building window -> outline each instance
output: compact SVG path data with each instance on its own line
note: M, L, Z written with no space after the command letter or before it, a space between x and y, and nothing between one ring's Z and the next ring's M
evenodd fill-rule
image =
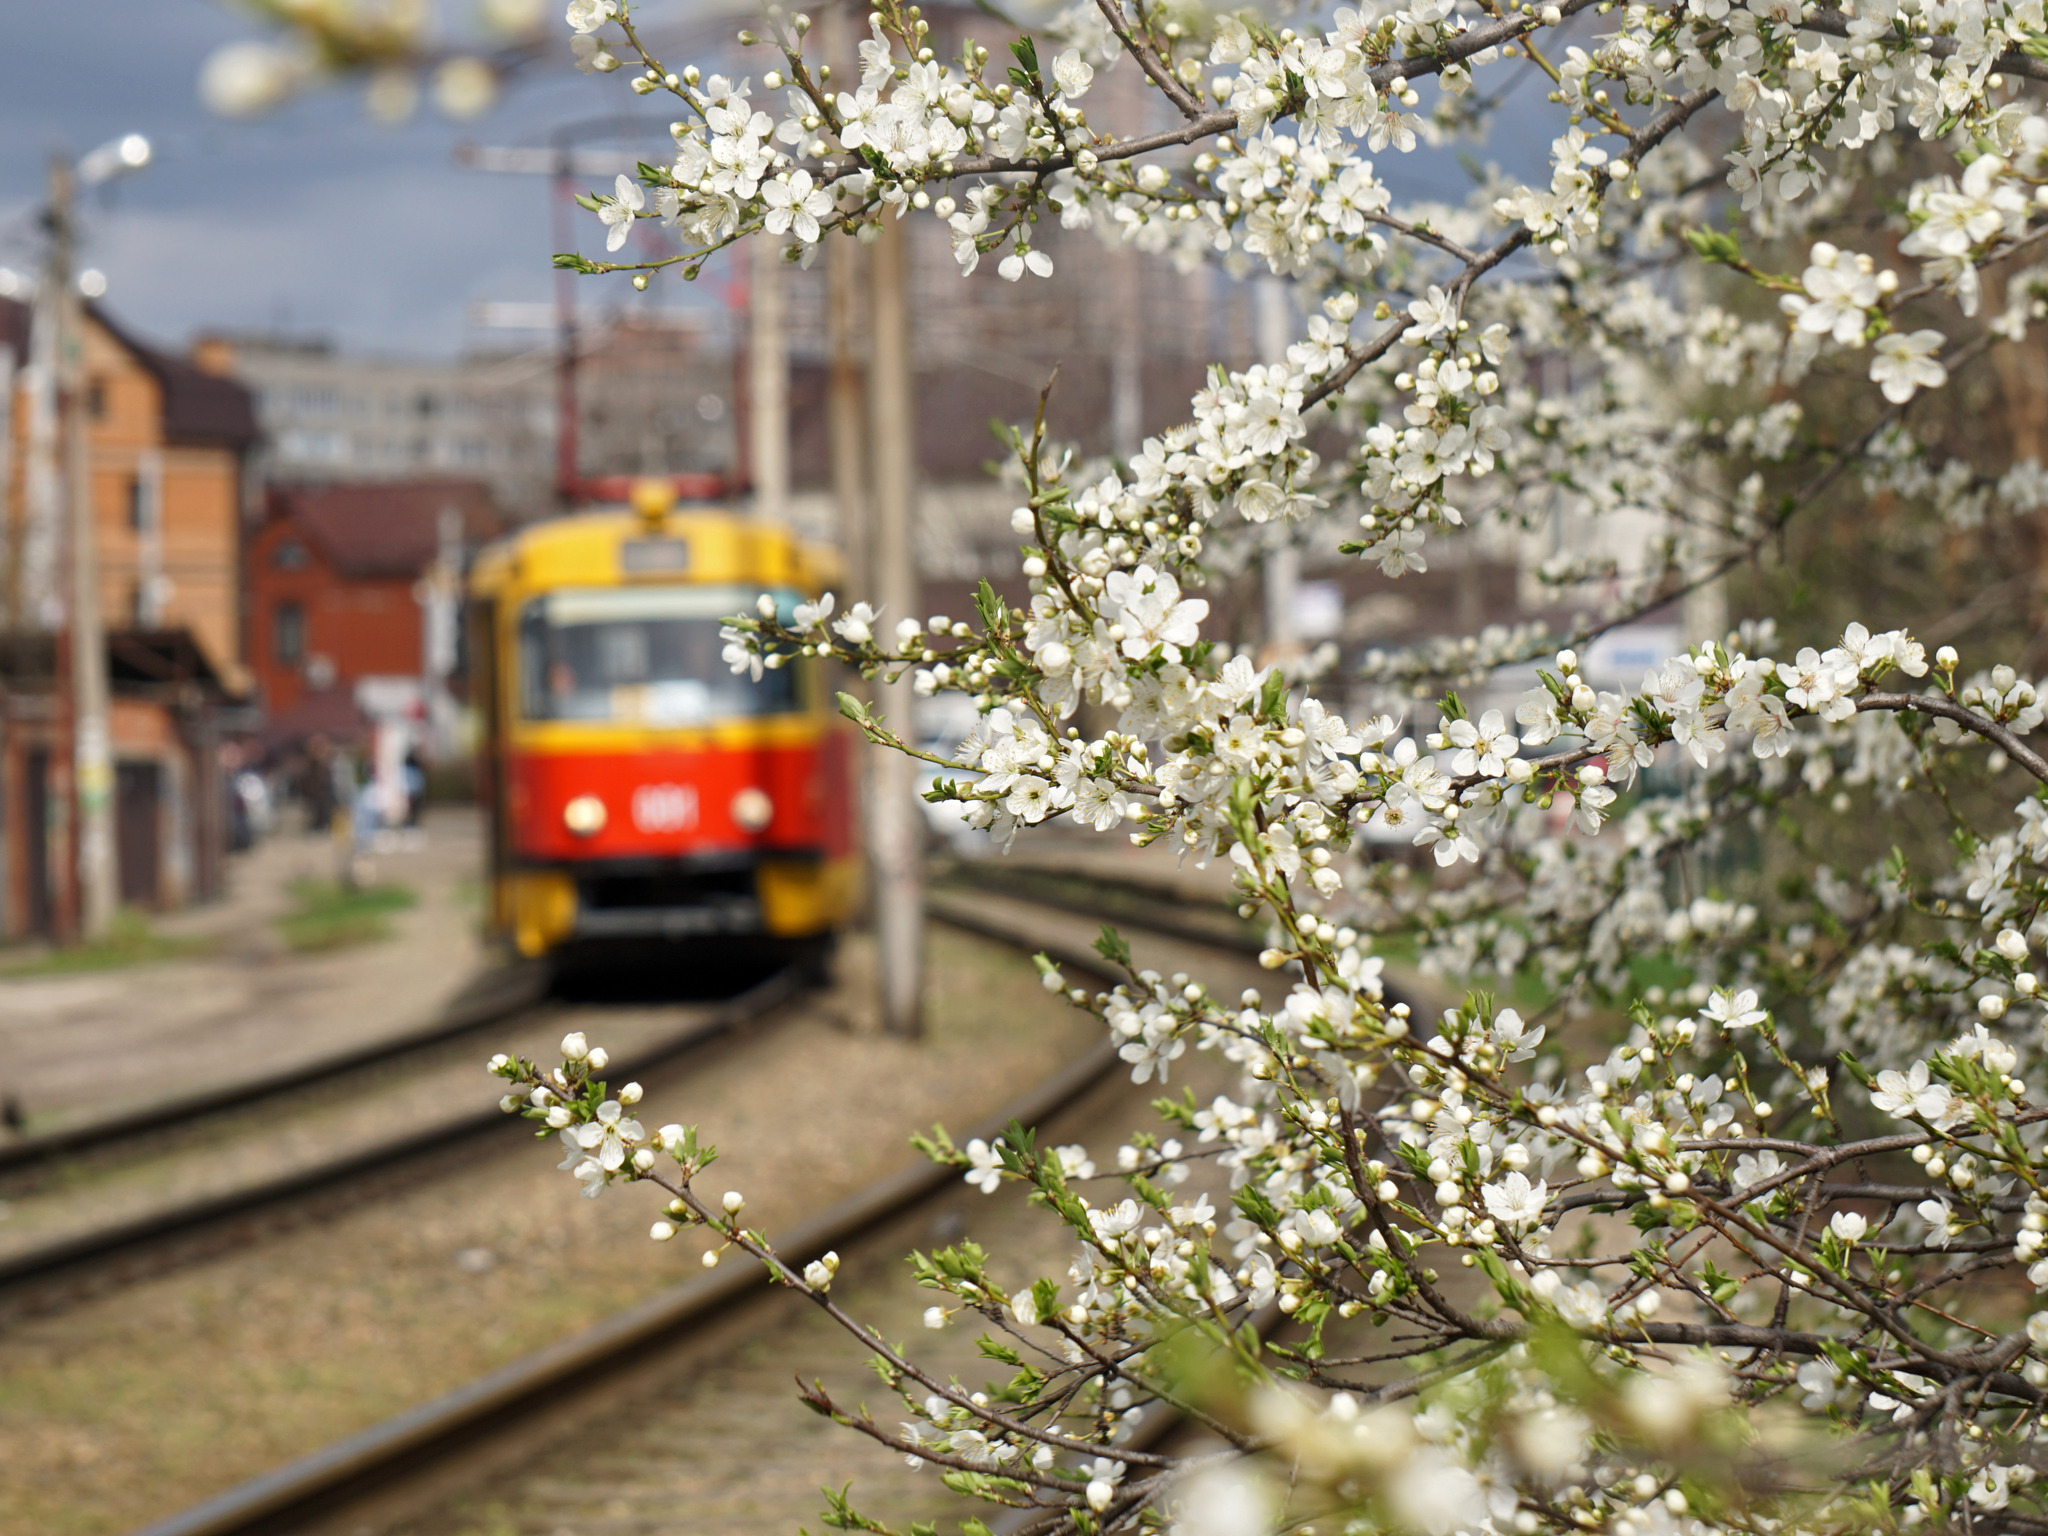
M144 479L138 475L128 481L128 509L129 525L132 531L139 535L149 531L149 518L148 491Z
M88 383L86 391L86 405L89 416L94 420L105 420L108 412L107 389L105 379L93 378Z
M305 569L310 561L306 545L296 540L288 539L277 545L273 552L271 564L279 571L296 571Z
M284 601L275 606L273 620L273 651L276 662L283 666L296 667L304 660L306 638L303 606L295 601Z

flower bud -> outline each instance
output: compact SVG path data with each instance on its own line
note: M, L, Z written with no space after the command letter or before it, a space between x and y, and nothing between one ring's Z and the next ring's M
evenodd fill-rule
M512 1064L511 1058L507 1054L500 1053L491 1057L487 1070L494 1074L504 1073Z
M623 1106L628 1106L636 1104L642 1099L644 1090L638 1082L629 1082L620 1089L616 1096L619 1103Z
M643 1173L647 1171L653 1167L656 1157L654 1150L648 1147L640 1147L633 1153L632 1162L635 1169Z
M1994 1022L2002 1018L2007 1010L2007 1000L2002 996L1994 993L1978 998L1977 1010L1982 1018L1990 1022Z
M560 1048L563 1058L568 1061L579 1061L584 1059L590 1054L586 1036L581 1031L570 1033L563 1038Z
M948 1319L944 1308L936 1306L926 1308L923 1314L924 1326L932 1330L940 1330L946 1326Z
M590 1070L601 1072L608 1066L609 1059L608 1053L603 1047L594 1047L589 1050L587 1060Z
M701 1258L702 1267L707 1269L714 1268L718 1265L720 1258L719 1250L714 1249L704 1252Z
M1936 665L1945 670L1954 669L1959 663L1959 654L1952 646L1943 645L1936 651Z
M739 1191L727 1191L722 1198L722 1206L727 1213L736 1215L742 1208L744 1204L744 1197Z
M669 1241L675 1236L678 1229L671 1222L664 1220L658 1220L650 1226L649 1235L652 1240L659 1242Z

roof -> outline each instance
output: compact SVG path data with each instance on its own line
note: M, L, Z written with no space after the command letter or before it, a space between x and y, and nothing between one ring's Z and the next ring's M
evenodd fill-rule
M190 362L149 345L115 322L103 307L88 304L88 313L157 380L162 393L164 438L168 443L245 448L259 436L252 393L233 379L206 372ZM0 299L0 343L14 347L18 359L26 356L32 306L15 300Z
M264 752L269 753L319 734L346 745L358 742L369 736L370 722L356 702L352 685L338 684L325 690L308 690L290 710L266 719L259 732L259 741Z
M165 441L172 443L223 445L241 449L254 442L259 435L252 392L236 380L202 370L189 361L151 347L115 323L103 307L90 304L88 312L156 378L163 392Z
M217 702L232 692L188 629L109 629L106 639L110 683L117 696L192 685L204 697ZM44 630L0 630L0 679L18 687L54 682L57 668L56 632Z
M397 481L351 482L271 489L267 514L272 521L289 521L315 547L338 574L355 579L410 579L423 573L440 552L442 511L452 509L460 516L463 542L471 550L502 533L506 523L487 486L480 481L453 478Z

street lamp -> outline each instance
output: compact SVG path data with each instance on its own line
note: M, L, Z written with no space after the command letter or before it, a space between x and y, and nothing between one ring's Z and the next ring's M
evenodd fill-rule
M74 165L57 156L50 165L48 287L57 334L58 405L64 440L66 497L70 536L71 595L68 650L72 720L78 936L88 942L105 934L118 902L118 879L112 823L113 769L108 715L110 686L100 591L90 471L89 424L84 406L84 321L82 297L74 272L77 239L76 187L101 185L148 165L153 151L144 135L129 134L92 149Z
M131 133L101 145L86 154L77 162L76 175L79 183L86 186L98 186L119 176L142 168L150 162L153 152L149 139L138 133Z

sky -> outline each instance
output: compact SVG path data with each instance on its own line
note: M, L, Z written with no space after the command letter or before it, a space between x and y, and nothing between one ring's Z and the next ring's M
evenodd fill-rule
M31 273L42 261L37 215L52 154L74 156L131 131L150 137L157 157L145 170L84 198L81 265L99 268L109 281L105 303L139 331L181 345L202 329L281 330L330 336L351 350L446 356L472 344L515 339L481 332L470 323L472 306L484 301L545 302L551 295L549 186L545 178L472 172L454 163L458 143L542 145L554 126L602 117L641 122L631 142L660 144L667 115L639 106L614 78L580 76L569 64L566 27L549 31L562 56L524 72L485 117L457 126L428 110L396 128L368 118L358 85L328 85L256 121L223 122L201 106L196 85L203 62L220 44L267 34L222 0L67 0L59 42L46 7L0 3L0 266ZM602 253L596 220L578 211L574 228L585 249Z
M350 351L426 357L539 341L538 335L486 331L472 322L478 303L544 303L552 294L549 186L544 178L465 171L454 160L459 143L540 146L556 126L610 119L624 134L589 142L659 147L670 112L634 100L617 77L581 76L569 63L566 27L549 27L546 56L514 80L488 115L458 126L426 109L404 126L381 125L363 111L360 84L329 84L256 121L223 122L201 106L196 83L204 60L221 44L266 35L228 0L66 0L61 39L55 39L48 7L0 1L0 266L31 273L42 261L37 215L51 154L77 155L128 132L147 134L157 154L146 170L86 196L81 263L105 273L109 308L139 333L180 346L205 329L282 331L328 337ZM643 30L663 56L716 64L707 48L729 37L733 22L707 20L693 0L640 0ZM1449 154L1384 157L1380 170L1401 194L1461 179ZM1523 144L1512 120L1542 98L1523 90L1494 144L1541 161L1541 140ZM716 304L717 287L669 282L640 302ZM622 279L580 279L579 303L634 302ZM602 255L598 221L577 210L571 228L582 250ZM440 0L451 25L470 0Z

